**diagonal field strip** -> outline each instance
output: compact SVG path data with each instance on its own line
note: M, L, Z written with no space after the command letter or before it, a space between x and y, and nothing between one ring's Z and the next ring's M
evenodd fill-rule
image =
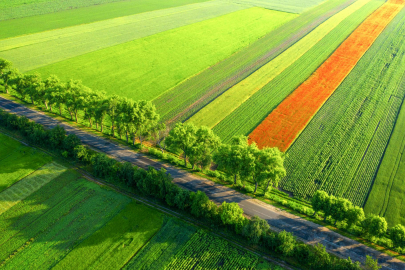
M22 71L26 71L84 54L162 32L194 23L210 19L249 7L230 3L219 0L215 0L207 2L194 4L128 16L82 25L60 29L24 36L2 40L0 40L0 56L11 61Z
M370 0L361 0L356 2L332 17L319 26L314 30L276 58L265 65L251 75L234 86L206 106L193 116L188 121L200 126L203 125L212 128L224 119L249 98L295 62L308 51L313 47L344 20L370 2Z
M6 211L37 190L44 185L57 177L67 170L66 168L54 162L52 162L45 165L33 173L2 192L0 194L0 215Z
M269 0L229 0L236 3L244 4L248 4L254 6L266 8L281 11L293 13L301 13L306 10L315 6L326 0Z
M388 2L382 6L361 24L328 59L311 77L298 88L275 109L249 136L251 142L256 142L260 148L268 146L271 147L276 147L285 152L309 122L314 115L332 94L356 65L361 58L371 46L380 34L396 15L397 15L405 5Z

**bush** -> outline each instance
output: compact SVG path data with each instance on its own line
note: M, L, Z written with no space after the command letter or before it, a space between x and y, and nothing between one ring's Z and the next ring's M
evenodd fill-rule
M247 185L247 187L246 185L244 189L245 191L245 192L249 193L253 193L254 190L251 186Z
M291 233L285 231L281 231L277 236L277 246L276 251L285 256L291 256L293 253L296 243L296 241L294 237Z

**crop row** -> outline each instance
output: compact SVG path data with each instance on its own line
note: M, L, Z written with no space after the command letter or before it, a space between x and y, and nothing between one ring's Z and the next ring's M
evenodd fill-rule
M223 60L198 74L188 79L155 99L154 102L163 120L172 122L183 121L187 119L195 113L227 90L276 57L289 47L305 36L319 25L354 2L353 0L331 0L303 14L268 34L244 49Z
M65 257L71 249L101 227L113 216L122 209L128 199L116 193L103 190L94 184L80 179L83 187L82 196L63 204L64 211L56 211L58 207L51 208L55 215L49 215L32 224L27 231L20 232L20 237L12 239L6 243L14 243L16 240L29 241L29 246L24 244L13 250L18 250L3 266L4 269L27 268L49 268L53 266L60 260ZM47 256L38 256L38 254L43 254ZM65 205L71 205L66 209ZM42 229L37 228L41 225Z
M295 62L313 47L344 20L367 4L371 0L362 0L353 4L329 19L300 40L277 57L259 69L251 75L225 92L190 118L188 121L200 126L207 126L212 128L216 125L248 99L272 80Z
M317 69L330 55L357 27L366 18L383 3L379 1L372 1L347 18L336 27L326 36L288 68L257 92L223 120L214 129L215 133L220 136L223 141L229 142L234 134L241 134L248 135L257 126L261 123L266 116L274 109L291 93Z
M405 89L401 84L405 67L405 9L391 22L363 57L345 80L319 111L287 152L288 156L285 162L288 176L281 181L281 187L301 197L311 197L316 190L321 189L336 196L348 198L356 205L363 205L372 185L373 179L387 144L403 99L405 95Z
M104 89L110 94L115 94L131 98L150 100L161 94L181 81L197 73L240 50L272 30L267 25L277 25L296 15L256 8L252 8L235 12L211 19L160 33L75 57L34 70L45 76L55 74L63 80L74 78L81 79L85 85L95 89Z
M401 5L384 4L365 20L313 74L290 95L257 126L249 136L250 140L256 142L259 147L278 147L281 151L285 152L319 109L333 93L346 77L384 29L398 13L402 9Z
M128 263L124 269L163 269L167 265L171 258L173 256L181 249L197 230L194 227L188 226L174 219L170 219L164 226L140 252Z
M403 204L404 189L405 169L404 163L405 159L405 106L402 104L400 112L396 121L395 127L392 134L380 165L367 201L364 208L366 213L375 214L385 217L387 221L390 225L397 224L405 224L405 216ZM400 87L405 88L405 75ZM394 99L400 102L398 98Z
M217 1L209 1L211 2L200 3L127 16L98 22L22 36L0 41L0 56L11 61L23 72L47 65L80 55L127 42L179 27L209 19L242 9L244 8L238 5Z
M225 269L255 269L255 267L258 262L258 258L252 254L238 249L233 246L229 243L225 241L201 231L198 231L187 243L172 259L166 269Z
M48 163L42 167L10 187L0 193L0 214L6 211L19 202L40 188L47 183L56 178L64 172L66 168L55 163Z

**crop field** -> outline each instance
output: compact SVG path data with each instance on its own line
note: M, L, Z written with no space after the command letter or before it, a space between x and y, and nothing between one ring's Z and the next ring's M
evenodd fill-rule
M264 0L233 0L238 3L242 3L251 5L270 9L283 11L293 13L301 13L304 11L321 3L326 0L308 0L304 1L296 0L270 0L272 1Z
M398 13L403 7L399 5L389 4L385 4L363 22L315 72L315 73L280 104L249 136L250 140L256 142L260 148L267 147L278 147L281 151L285 152L295 139L300 132L304 129L308 122L346 77L375 40L388 24Z
M405 10L403 9L388 26L362 58L350 74L318 112L287 152L289 157L286 159L287 177L280 182L282 187L300 197L309 197L318 189L322 189L332 194L345 197L358 205L364 205L368 194L371 189L373 181L396 121L405 93L403 74L405 63L404 33L405 29Z
M250 8L187 26L167 31L141 39L89 53L34 70L46 76L50 74L57 74L61 79L76 78L80 79L88 86L95 89L103 89L109 92L132 98L149 100L157 96L181 81L230 55L271 31L267 25L272 25L273 29L292 19L296 15L258 8Z
M276 58L239 83L234 86L202 109L192 117L188 121L200 126L204 125L212 128L253 95L295 62L313 47L329 33L348 17L353 14L367 4L371 0L363 0L355 3L337 14L319 26L306 36L300 40ZM341 37L342 41L345 37Z
M34 149L25 146L17 141L12 139L7 136L0 134L0 192L9 187L21 179L32 173L47 163L51 161L50 157L39 152Z
M357 12L353 14L343 21L307 52L292 65L258 91L213 128L214 131L221 137L223 141L228 142L236 134L250 134L268 115L276 107L317 69L344 40L347 37L355 30L360 23L384 2L376 1L372 1Z
M22 71L27 71L58 62L77 56L134 40L190 24L213 18L242 9L239 5L224 3L220 1L205 2L205 3L189 5L128 16L87 24L17 37L0 41L0 56L13 62ZM280 19L276 15L274 19Z
M280 269L249 252L240 250L231 244L183 222L165 215L125 196L86 180L75 170L66 168L54 162L50 162L16 184L0 192L0 268L5 269L122 269L190 269L183 264L198 265L203 268L215 266L216 269ZM13 146L13 142L10 138L2 144L2 149ZM186 262L184 256L191 252L194 254L192 261ZM18 146L18 142L14 142L14 146Z

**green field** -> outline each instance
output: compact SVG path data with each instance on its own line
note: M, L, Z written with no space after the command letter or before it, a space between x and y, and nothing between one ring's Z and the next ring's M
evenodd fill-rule
M185 79L225 58L296 16L291 14L279 12L258 8L251 8L212 19L161 33L148 37L97 51L53 64L34 70L46 76L50 74L55 74L65 80L72 78L81 79L85 85L98 90L106 90L111 94L116 94L136 99L142 99L151 100Z
M241 134L248 135L258 124L291 93L315 71L346 38L356 29L358 25L384 2L378 1L370 1L369 3L353 14L344 20L331 31L321 40L301 57L292 65L286 69L242 104L213 128L213 129L225 142L229 142L232 137L236 134Z
M405 96L405 87L403 79L405 64L405 8L392 21L358 63L350 74L318 112L287 152L288 156L285 163L287 171L287 177L283 179L280 186L300 197L310 197L318 189L322 189L333 195L348 198L355 204L363 206L372 187L373 181L396 121L403 100ZM385 194L380 196L380 203L384 198ZM396 207L391 207L393 212Z
M288 12L295 13L300 13L321 3L325 1L326 0L304 0L306 1L298 0L240 0L235 2L251 5L270 9Z
M319 26L313 31L289 48L276 58L239 83L235 85L191 117L188 121L199 126L207 126L212 128L225 118L253 95L295 62L313 47L344 20L353 14L360 15L356 12L371 0L363 0L355 3L334 16Z
M364 208L366 213L370 213L377 214L386 218L389 225L395 225L399 223L405 224L405 216L404 197L405 191L404 187L405 173L405 108L403 103L400 112L396 121L395 127L389 141L388 145L372 187L372 189ZM402 82L402 87L405 87L405 82Z
M43 154L34 149L27 147L20 143L0 133L0 192L9 187L21 179L32 173L39 168L48 162L52 160L49 156Z
M75 170L66 168L54 162L50 162L16 184L0 192L0 269L7 269L171 269L191 269L193 265L206 269L214 266L217 269L280 269L249 252L241 250L226 241L209 234L180 220L169 217L158 211L116 192L86 180ZM18 147L19 143L5 137L0 146L1 151ZM190 252L194 254L188 263L185 258ZM5 168L0 166L0 172Z
M217 0L203 3L194 4L139 14L111 19L109 20L49 31L2 40L0 42L0 56L11 61L23 72L58 62L77 56L134 40L190 24L210 19L239 10L244 9L240 5L225 3Z
M132 0L128 1L122 1L76 9L67 10L59 12L10 20L0 21L0 27L2 30L0 33L0 39L8 38L17 36L73 26L78 25L92 23L98 21L106 20L156 10L170 8L200 2L204 2L207 0L168 0L164 1L158 0ZM4 3L8 3L10 1L4 1ZM80 3L84 1L76 1Z

